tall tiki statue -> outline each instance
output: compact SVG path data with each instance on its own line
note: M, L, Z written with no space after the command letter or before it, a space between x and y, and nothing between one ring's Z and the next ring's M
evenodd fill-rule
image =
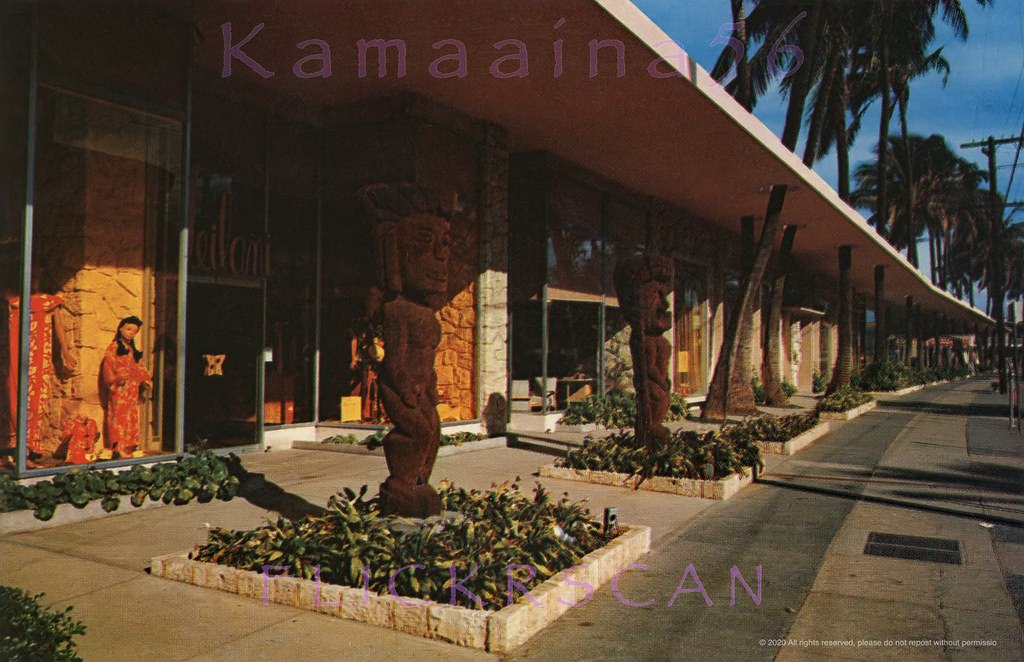
M434 362L442 331L434 313L443 306L447 295L449 246L449 221L437 208L428 204L422 192L410 185L384 185L364 188L361 192L363 201L375 221L378 248L377 265L384 292L382 310L385 355L380 376L380 392L384 407L394 427L382 442L390 475L380 488L380 508L382 513L414 517L424 517L440 513L440 499L429 483L440 440L437 385Z
M614 284L621 308L631 328L630 341L637 406L635 429L637 442L652 450L662 447L667 443L670 432L661 424L670 406L670 384L668 376L668 364L672 346L663 334L673 327L667 297L670 291L671 263L667 257L652 255L638 255L620 260L614 270Z

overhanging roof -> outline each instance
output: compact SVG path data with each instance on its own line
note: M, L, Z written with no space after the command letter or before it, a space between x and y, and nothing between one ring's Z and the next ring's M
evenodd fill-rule
M245 52L276 73L264 80L236 61L232 76L316 105L336 105L397 91L413 91L509 129L515 150L544 149L641 192L660 197L734 232L742 215L763 215L771 184L790 185L782 221L799 226L793 255L805 268L836 278L838 245L853 245L853 285L864 293L873 291L873 266L885 265L887 299L900 306L908 294L926 310L945 314L958 321L992 324L992 319L935 287L894 249L755 117L745 111L655 24L627 0L507 0L499 3L476 0L370 0L238 3L227 0L205 0L194 5L196 23L205 38L195 52L200 65L219 72L223 61L222 23L232 22L236 44L259 22L266 27L245 46ZM358 76L358 40L401 39L407 51L407 75L399 78L392 61L388 75L378 79L374 57L366 76ZM331 45L333 74L330 78L302 79L291 74L293 63L311 51L299 51L296 43L319 38ZM496 50L495 43L520 39L529 49L529 74L521 78L495 78L489 69L496 58L512 52L510 45ZM432 46L443 39L461 41L467 51L468 77L443 79L430 74L430 62L454 48ZM612 49L600 51L598 76L590 77L590 40L617 39L625 45L626 73L617 78ZM655 78L647 71L657 53L678 70L682 77ZM555 40L561 40L562 74L555 76Z

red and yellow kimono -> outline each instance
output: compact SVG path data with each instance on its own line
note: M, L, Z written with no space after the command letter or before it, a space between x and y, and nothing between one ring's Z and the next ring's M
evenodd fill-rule
M107 349L101 367L101 379L106 392L103 441L106 448L116 451L123 457L130 455L138 448L140 433L140 385L153 379L151 374L135 360L132 353L118 355L118 343L115 339Z
M46 403L50 395L54 375L53 358L53 325L52 316L63 302L61 295L35 294L30 297L29 363L28 376L27 450L32 454L44 453L40 425ZM10 363L8 371L7 393L10 413L9 429L4 431L10 445L13 438L17 408L20 310L20 298L16 295L8 295L9 351Z

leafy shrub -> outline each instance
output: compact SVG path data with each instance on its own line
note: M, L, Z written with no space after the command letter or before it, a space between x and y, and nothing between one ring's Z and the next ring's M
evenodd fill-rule
M852 386L846 386L840 388L834 393L826 397L819 401L817 408L818 412L845 412L872 401L873 397L869 394Z
M325 438L321 443L327 444L350 445L354 445L360 443L354 434L346 434L344 435L335 435Z
M876 391L895 391L924 382L921 373L899 362L882 362L869 364L859 377L856 385L863 390Z
M635 426L636 397L634 392L612 390L603 396L597 395L589 396L586 400L570 403L562 417L561 422L568 425L597 424L607 428L629 428ZM672 392L666 421L686 419L687 409L686 398Z
M440 434L440 446L461 446L462 444L487 438L487 435L469 432L461 432L450 435ZM343 443L357 443L364 446L369 450L373 450L382 446L384 437L390 432L390 428L382 430L379 430L361 441L356 442L354 435L345 435L351 437L354 441ZM334 443L328 439L323 443Z
M695 479L719 479L734 473L745 473L748 467L761 466L760 452L753 440L740 437L734 439L715 431L702 433L680 430L672 434L666 446L652 453L638 443L632 432L623 431L601 439L587 438L581 448L570 451L565 458L555 462L559 466L580 470L591 470L630 474L645 477L659 476Z
M787 441L812 428L819 422L817 413L797 414L779 417L768 414L754 418L750 418L739 423L728 425L722 428L721 434L734 442L742 439L752 441L775 441L782 442Z
M821 393L825 391L827 387L827 381L826 377L816 372L812 376L812 393Z
M555 501L542 486L536 485L532 499L520 493L518 481L485 491L460 489L442 481L438 491L444 510L459 513L454 519L429 518L420 526L399 525L402 518L380 516L377 497L365 501L366 486L357 494L349 488L329 499L327 514L293 521L284 518L250 531L210 530L208 541L191 554L193 558L262 573L264 565L287 566L289 575L352 587L363 587L365 579L371 591L387 594L392 581L397 595L480 609L501 609L509 600L506 568L514 564L531 565L536 571L536 581L542 581L571 566L606 542L600 527L581 504L564 497ZM461 584L483 601L480 605L458 590L452 596L450 566L454 566ZM396 574L397 569L421 563L425 568L410 568Z
M32 596L21 589L0 585L0 658L8 662L82 662L77 654L74 637L85 633L85 626L69 616L72 606L60 611L52 611L38 603L44 594Z
M766 404L766 393L764 385L761 382L756 376L751 379L751 385L755 404L760 405Z
M793 384L787 381L783 381L781 384L782 391L784 392L787 398L793 397L798 391L797 387Z
M108 470L77 469L31 485L20 485L7 475L0 475L0 513L31 508L38 519L45 520L52 518L57 506L69 502L77 508L83 508L93 500L100 499L104 510L110 513L118 508L121 496L130 495L133 507L140 507L147 499L180 505L196 499L204 503L216 497L227 501L237 494L240 479L231 473L227 462L210 451L204 451L199 454L185 457L176 462L158 463L151 467L136 465L118 474Z

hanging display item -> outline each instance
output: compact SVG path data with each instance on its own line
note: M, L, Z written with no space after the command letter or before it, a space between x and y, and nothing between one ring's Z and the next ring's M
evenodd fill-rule
M224 375L223 368L226 357L226 354L203 354L203 358L206 363L204 370L204 376L208 377Z
M71 372L78 366L66 336L60 310L64 304L62 295L32 294L29 300L30 325L28 338L29 344L28 393L26 430L27 466L33 467L44 453L41 421L44 415L44 409L49 398L54 374L54 347L55 341L61 364L66 372ZM17 412L20 308L20 297L9 292L6 297L8 311L9 365L7 383L8 412ZM16 434L15 427L16 416L12 415L8 417L8 429L3 431L5 438L5 446L13 448Z
M136 348L134 340L144 322L137 317L131 316L120 320L114 339L106 350L101 366L101 399L104 410L104 446L113 458L140 457L144 454L139 448L140 432L140 402L147 397L152 387L152 376L141 364L142 352Z

